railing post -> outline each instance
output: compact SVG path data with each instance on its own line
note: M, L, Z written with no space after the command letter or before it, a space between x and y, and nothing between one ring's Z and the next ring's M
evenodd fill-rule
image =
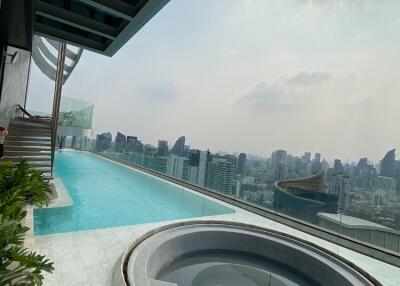
M58 54L57 70L56 73L55 86L53 102L52 116L51 125L51 176L53 176L54 160L54 156L56 143L57 131L59 113L61 96L63 82L64 70L65 57L66 45L64 42L60 42Z

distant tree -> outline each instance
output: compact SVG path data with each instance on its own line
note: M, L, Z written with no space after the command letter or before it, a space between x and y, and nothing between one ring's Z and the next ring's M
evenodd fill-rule
M63 144L66 138L66 136L57 136L57 141L59 145L59 149L62 149L63 148Z
M59 120L58 125L65 126L73 126L74 121L76 121L76 119L73 111L68 111L70 112L61 112L59 115Z

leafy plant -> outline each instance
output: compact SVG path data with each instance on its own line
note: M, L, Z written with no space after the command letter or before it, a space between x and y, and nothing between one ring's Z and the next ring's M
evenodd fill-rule
M1 162L0 165L0 285L42 285L43 279L42 271L50 272L54 271L53 264L43 256L27 249L23 247L24 238L29 228L23 226L22 221L26 215L26 211L22 208L27 202L38 206L42 206L48 204L51 191L49 184L44 178L42 173L38 171L29 169L28 165L25 161L21 161L17 166L9 162Z
M16 167L12 162L4 162L0 164L0 201L2 201L2 195L6 196L15 193L23 197L25 203L29 203L41 207L49 203L49 197L51 193L51 189L42 172L37 170L30 169L26 161L22 160Z

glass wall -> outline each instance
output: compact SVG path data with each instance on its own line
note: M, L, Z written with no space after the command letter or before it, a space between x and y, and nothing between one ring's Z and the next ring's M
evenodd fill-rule
M180 137L170 149L166 140L160 140L157 147L143 143L134 136L127 136L118 132L115 137L110 133L99 134L89 145L90 150L139 166L212 191L271 212L293 218L364 242L396 252L400 252L400 232L399 225L400 197L397 188L396 178L385 176L366 160L362 159L356 164L344 164L338 161L331 165L317 154L307 152L301 156L290 155L284 150L276 150L267 158L248 155L244 153L234 154L213 153L208 150L191 149L185 143L184 137ZM385 160L380 164L385 167Z
M60 109L59 116L59 126L72 127L87 129L92 129L92 121L94 109L94 105L88 102L73 98L65 97L61 97Z

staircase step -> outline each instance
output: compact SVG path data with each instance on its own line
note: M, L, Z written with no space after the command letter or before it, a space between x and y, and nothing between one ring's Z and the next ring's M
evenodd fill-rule
M42 161L38 162L28 162L28 165L32 168L51 168L51 160L47 161L49 162L40 162Z
M30 156L34 157L37 156L41 156L46 155L50 156L51 154L50 150L47 152L29 151L17 151L9 150L11 151L5 150L5 156L9 156L20 157L20 158Z
M36 152L45 151L49 152L51 151L50 147L46 146L12 146L8 145L5 149L5 152L13 151L17 152L32 151Z
M38 162L51 162L51 157L50 155L46 156L27 156L23 157L19 156L14 156L5 154L4 159L5 161L9 161L17 163L23 158L29 163Z
M24 121L12 120L9 125L10 129L12 128L10 127L31 127L29 126L38 127L45 127L49 128L51 127L51 123L49 122L30 122Z
M29 133L27 132L36 133L46 133L51 134L51 130L50 128L36 127L30 128L32 127L25 127L23 128L14 128L16 129L9 128L8 131L9 134L16 133L22 133L20 132Z
M8 141L26 141L43 142L51 142L51 139L49 138L38 137L32 136L19 136L9 135L8 137L7 135L5 142Z
M51 137L51 131L49 130L30 130L20 131L10 130L8 131L10 136L14 136L29 137Z
M31 167L31 169L42 171L44 173L51 173L51 167Z
M17 117L13 119L15 120L14 121L28 122L39 123L48 123L52 121L48 119L33 118L23 117Z
M10 140L6 139L4 142L4 145L6 149L9 147L18 146L22 146L29 147L33 146L44 147L51 147L51 142L50 140L46 141L39 141L39 142L32 140L34 141L18 141Z
M46 126L18 126L12 125L8 127L8 128L9 133L11 131L21 132L22 131L51 131L50 127Z

